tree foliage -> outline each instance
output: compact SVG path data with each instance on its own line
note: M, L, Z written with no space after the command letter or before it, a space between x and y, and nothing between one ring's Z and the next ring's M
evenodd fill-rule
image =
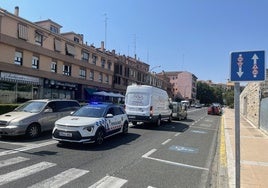
M200 103L204 104L219 103L223 104L223 94L224 92L222 88L214 87L209 86L207 83L197 82L197 97L196 97L200 102Z

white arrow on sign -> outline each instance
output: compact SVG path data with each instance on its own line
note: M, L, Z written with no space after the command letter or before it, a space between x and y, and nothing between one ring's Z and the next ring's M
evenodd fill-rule
M239 54L239 57L237 58L238 62L237 62L239 69L239 71L237 73L240 78L242 76L244 72L242 71L243 59L242 54Z

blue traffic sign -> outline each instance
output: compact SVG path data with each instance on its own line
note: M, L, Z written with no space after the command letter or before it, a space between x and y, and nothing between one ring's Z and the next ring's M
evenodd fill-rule
M231 75L230 80L233 81L264 81L265 79L265 51L246 51L244 52L232 52L231 55Z

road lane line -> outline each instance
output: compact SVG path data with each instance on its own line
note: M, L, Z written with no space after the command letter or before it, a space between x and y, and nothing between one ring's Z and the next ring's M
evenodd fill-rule
M127 181L127 180L111 176L108 175L106 176L88 188L91 188L117 188L122 187Z
M153 153L157 151L157 149L153 149L151 150L142 156L144 158L146 158Z
M3 167L15 164L29 160L28 158L20 157L15 157L17 158L12 158L0 161L0 168Z
M58 188L80 177L89 172L90 171L84 170L73 168L71 168L55 176L40 182L29 187L27 188Z
M3 185L8 183L25 177L36 173L51 167L55 166L56 164L48 162L41 162L34 165L24 168L11 172L6 174L0 175L0 185Z
M168 139L161 144L164 145L171 141L173 139Z
M45 142L39 144L35 144L24 147L17 148L15 149L11 149L4 151L0 152L0 156L3 156L16 153L24 151L27 151L33 149L39 148L45 146L51 145L56 143L59 141L52 140L51 141Z
M180 135L182 133L176 133L175 136L176 137Z
M226 151L226 147L225 143L226 143L225 139L224 126L224 118L221 118L221 127L220 142L220 163L222 167L226 168L227 166L227 160Z

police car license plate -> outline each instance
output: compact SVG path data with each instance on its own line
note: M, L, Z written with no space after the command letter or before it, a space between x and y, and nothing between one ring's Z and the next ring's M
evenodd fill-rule
M59 132L59 136L70 137L72 137L72 133L64 132Z

